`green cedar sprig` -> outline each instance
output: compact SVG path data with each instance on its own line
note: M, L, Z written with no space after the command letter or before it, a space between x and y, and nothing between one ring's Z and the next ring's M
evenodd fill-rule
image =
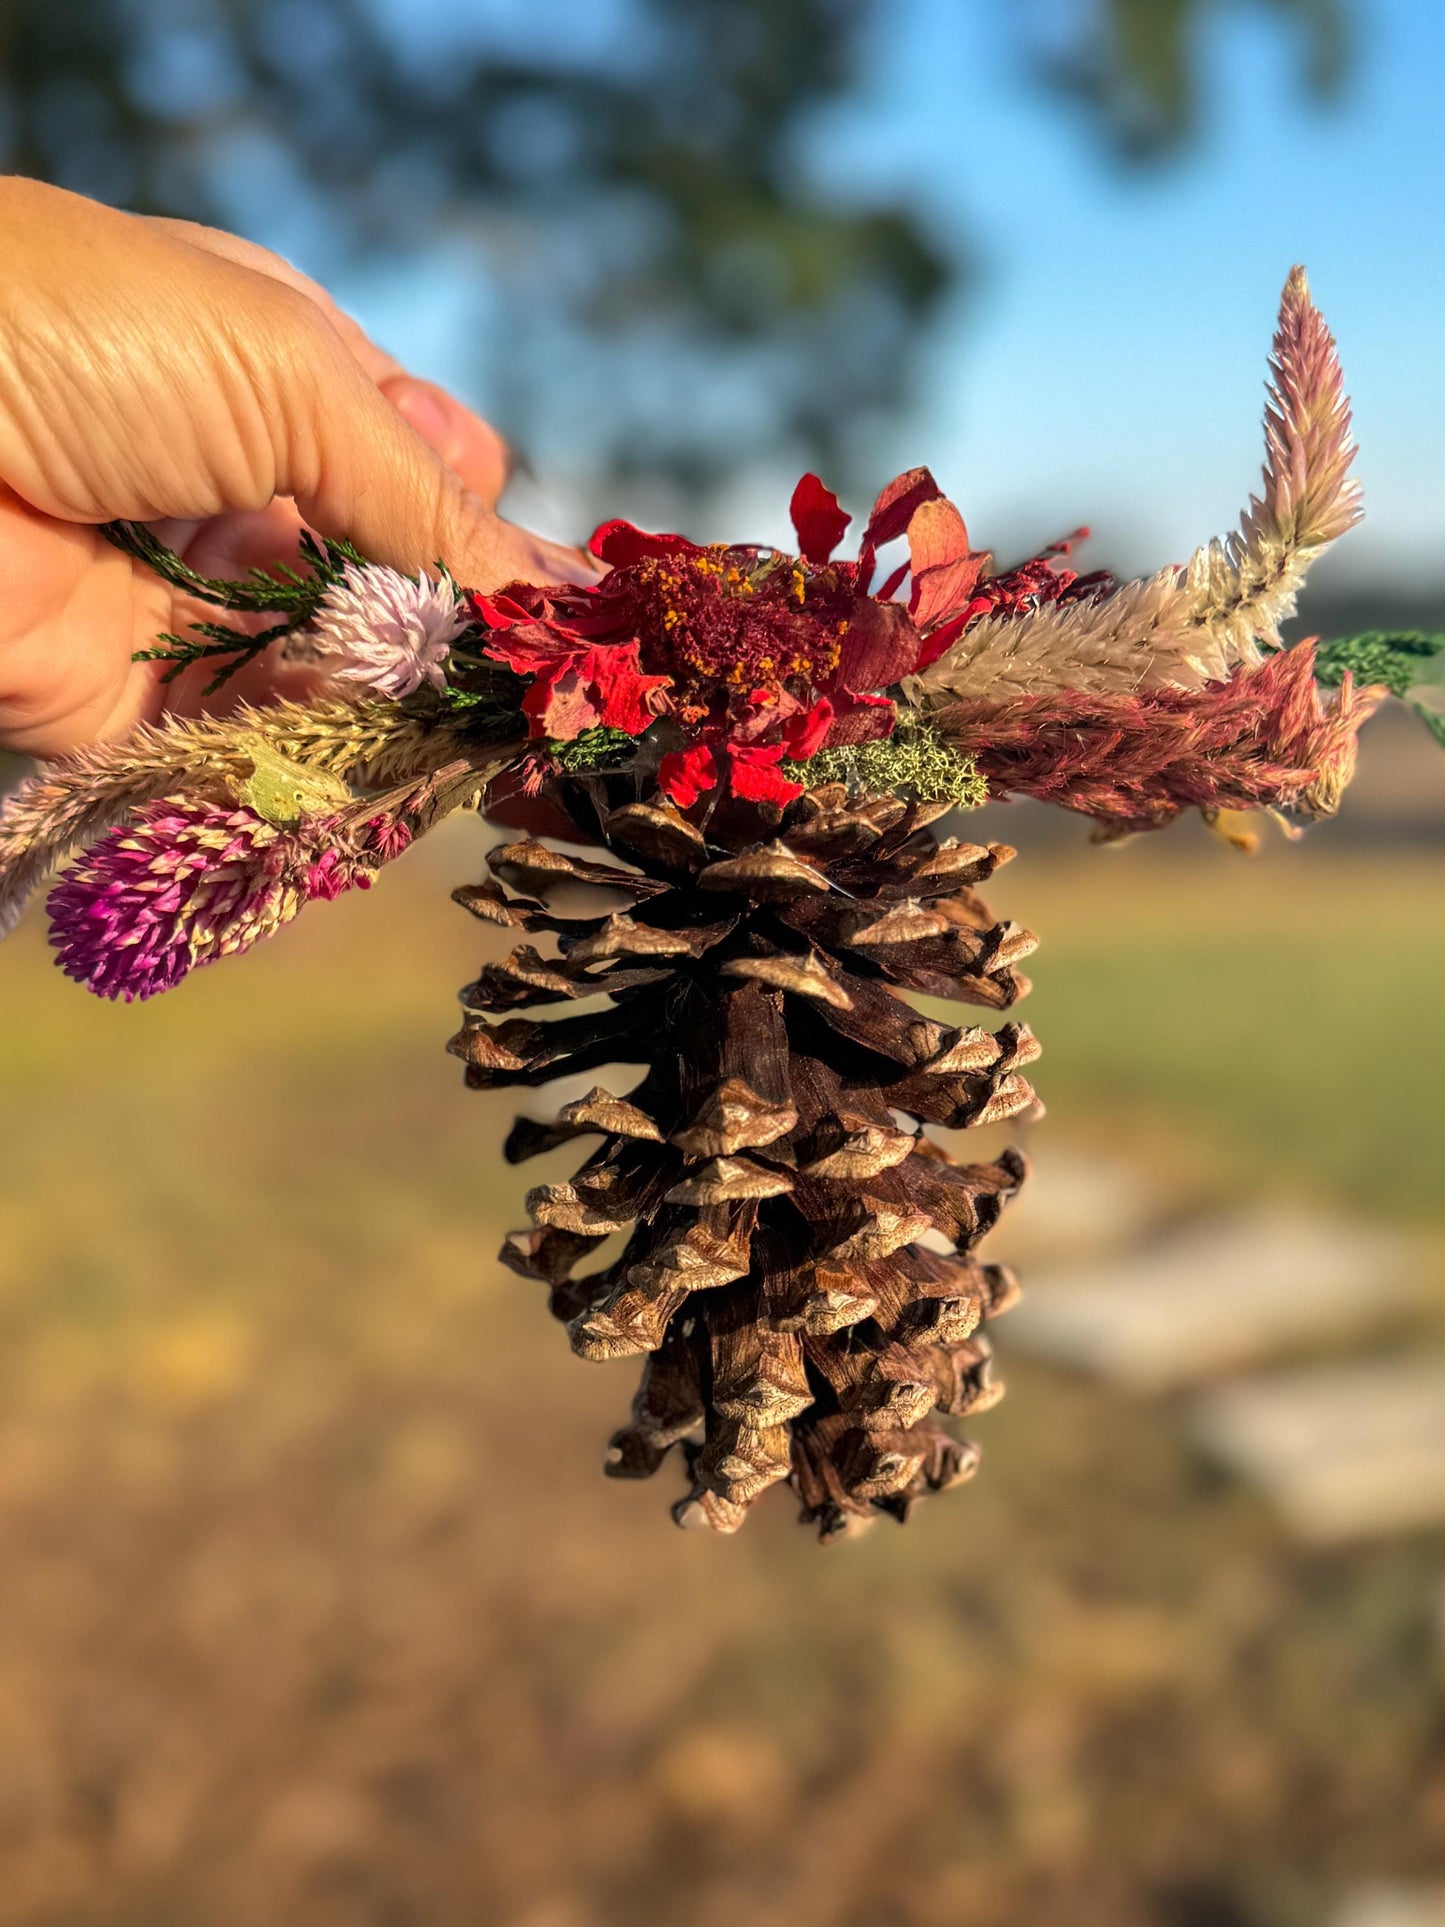
M196 599L234 612L277 615L278 620L253 634L219 622L196 622L189 637L162 632L157 646L136 652L135 661L162 661L169 665L162 680L168 682L194 663L209 660L218 666L204 693L209 696L273 642L308 623L327 591L343 580L347 565L364 566L366 559L349 542L315 538L308 530L300 535L299 559L308 573L279 564L272 569L254 568L242 579L209 578L196 571L141 523L117 521L102 525L101 533L116 547L140 561L175 588Z
M551 740L547 741L547 753L556 766L568 774L603 768L617 763L635 749L637 740L623 731L605 726L596 726L581 732L576 738L567 741Z
M1359 684L1381 684L1409 705L1441 744L1445 746L1445 716L1411 694L1432 680L1432 672L1445 656L1445 635L1410 631L1402 632L1367 632L1357 636L1318 644L1315 665L1317 679L1329 687L1337 687L1348 670Z

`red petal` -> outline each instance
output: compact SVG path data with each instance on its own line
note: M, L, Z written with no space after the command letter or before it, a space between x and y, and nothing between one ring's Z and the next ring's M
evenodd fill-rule
M807 705L789 690L779 688L751 691L745 705L734 706L728 731L728 740L733 743L754 743L801 714Z
M746 801L784 805L802 794L803 785L786 780L776 767L783 755L782 745L750 747L730 747L730 789L734 796Z
M990 611L994 605L987 596L976 596L957 614L933 630L921 641L916 667L920 671L939 659L953 644L972 620Z
M790 513L802 555L811 563L820 566L828 561L852 518L841 507L837 498L815 474L809 473L801 478L791 498Z
M665 795L680 808L686 809L692 806L703 792L716 786L717 778L717 765L711 749L704 744L696 744L680 752L670 752L661 759L658 776L659 786Z
M624 645L562 650L546 661L514 659L502 648L487 651L533 678L522 699L522 711L531 721L531 735L569 742L585 730L602 725L640 736L667 705L663 692L671 685L668 677L641 674L637 641Z
M942 492L927 468L917 468L898 476L884 488L876 500L863 536L858 565L860 587L866 588L871 581L877 549L905 532L918 508L928 501L938 498Z
M783 745L789 758L795 761L809 760L823 745L834 717L834 705L828 698L822 697L806 713L792 718L784 731Z
M881 739L892 733L895 717L894 705L885 697L838 692L834 699L835 712L822 747L832 748Z
M640 672L639 644L635 640L625 645L593 648L587 652L583 671L594 691L602 724L637 736L648 728L663 706L661 692L670 686L671 679L665 675L649 676Z
M524 694L521 708L530 721L532 737L568 741L602 722L602 712L593 686L576 662L558 662L541 671Z
M522 601L510 591L521 586L513 584L509 589L486 595L476 591L468 592L467 599L474 614L481 623L493 630L506 630L521 622L528 621L539 613L538 608ZM539 600L533 591L532 600L534 604Z
M488 641L483 650L486 656L525 676L535 676L550 670L555 672L567 663L580 657L583 648L567 636L540 622L528 621L504 630Z
M967 602L985 563L985 554L971 552L966 526L955 506L942 497L922 504L907 526L913 580L909 607L920 628L941 619Z
M865 598L856 604L841 644L839 664L833 680L834 685L855 693L885 689L915 668L920 640L909 613L898 604Z
M615 519L602 524L594 531L587 544L588 551L613 567L624 567L647 556L662 556L695 551L696 545L678 534L644 532L624 519Z

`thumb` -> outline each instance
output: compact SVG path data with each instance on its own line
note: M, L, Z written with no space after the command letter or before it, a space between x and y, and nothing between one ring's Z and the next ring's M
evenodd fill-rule
M547 541L501 518L414 428L365 373L338 334L313 308L303 323L312 338L308 353L292 364L305 372L285 411L288 421L277 492L292 494L305 521L323 535L350 540L367 557L408 573L443 562L461 584L487 591L514 579L539 583L594 580L597 566L583 552Z

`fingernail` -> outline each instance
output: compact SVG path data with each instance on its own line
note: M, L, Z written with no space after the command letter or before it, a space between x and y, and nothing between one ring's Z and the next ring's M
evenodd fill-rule
M457 436L457 426L451 405L430 384L408 379L393 386L389 393L393 404L415 430L444 460L450 458Z

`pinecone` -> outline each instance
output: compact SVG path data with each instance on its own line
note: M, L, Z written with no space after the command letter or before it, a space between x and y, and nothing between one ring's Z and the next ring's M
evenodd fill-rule
M611 1476L649 1477L674 1443L683 1445L693 1488L673 1509L678 1523L734 1531L764 1488L788 1479L825 1540L883 1511L903 1521L917 1498L968 1478L979 1455L929 1416L979 1413L1001 1397L980 1325L1017 1296L1012 1276L973 1252L1027 1172L1020 1153L963 1165L922 1133L915 1119L953 1128L1005 1120L1037 1105L1022 1070L1039 1052L1027 1026L952 1029L917 1012L898 990L1006 1009L1029 985L1014 967L1035 943L1016 923L995 923L972 889L1014 851L937 839L928 827L947 807L848 797L841 784L804 795L758 841L759 813L704 833L670 807L616 802L598 777L556 784L578 842L601 845L633 867L578 859L526 840L490 852L493 880L454 893L478 917L558 938L556 959L523 943L461 993L467 1022L451 1044L473 1088L530 1084L640 1061L651 1069L626 1097L597 1086L546 1123L519 1118L505 1147L514 1162L591 1132L603 1140L570 1182L541 1185L526 1200L535 1227L507 1239L503 1262L550 1287L551 1308L584 1358L644 1357L631 1422L613 1437L606 1460ZM559 915L535 895L509 896L502 883L539 894L564 883L602 886L632 900L615 914ZM611 1007L548 1021L495 1014L604 992ZM625 1231L625 1247L599 1271L572 1276L584 1255Z

